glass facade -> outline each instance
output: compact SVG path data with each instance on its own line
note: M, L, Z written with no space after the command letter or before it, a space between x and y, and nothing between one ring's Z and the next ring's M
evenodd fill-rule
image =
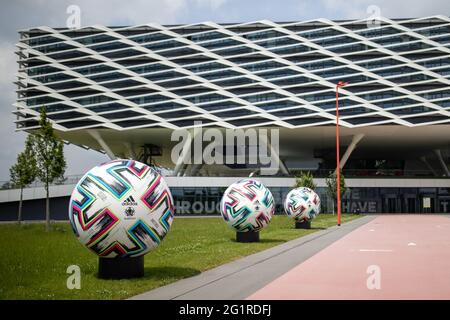
M58 130L66 131L90 128L114 128L118 130L151 127L157 122L169 121L173 128L191 126L194 121L202 121L210 125L246 127L256 123L273 124L290 128L334 123L334 114L329 112L334 100L335 83L342 79L351 83L342 90L343 107L348 108L342 113L341 125L349 127L377 124L394 124L410 126L449 122L450 94L449 84L450 68L450 20L446 17L434 17L402 20L385 20L376 28L363 21L317 21L276 23L268 21L238 24L217 24L209 23L194 25L122 27L83 28L75 30L44 28L35 28L20 32L18 95L17 103L18 129L26 130L37 126L35 109L45 105L52 120L58 124ZM224 111L237 105L249 111L241 122L232 122L227 113L211 114L216 110ZM161 106L175 104L189 113L168 109L164 117L157 114ZM311 113L311 118L303 118L304 113ZM101 112L108 110L107 116Z
M354 213L359 212L364 214L379 213L450 213L450 188L370 188L349 188L342 200L342 212L347 213ZM220 201L226 187L172 187L171 190L174 200L176 208L176 214L181 215L220 214ZM273 194L276 206L276 214L284 214L283 202L287 194L292 188L286 187L270 187L270 190ZM319 187L316 191L320 195L322 207L321 212L326 213L333 213L333 201L327 194L326 188Z

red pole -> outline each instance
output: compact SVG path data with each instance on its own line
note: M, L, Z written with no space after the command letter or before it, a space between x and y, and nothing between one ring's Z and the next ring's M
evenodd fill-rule
M341 224L341 206L340 183L340 143L339 136L340 138L339 125L339 115L338 100L339 96L338 91L339 87L343 87L343 86L347 85L347 83L342 81L339 81L336 86L336 163L337 197L337 225L340 226Z
M339 148L340 150L339 131L339 121L338 100L338 93L339 83L336 87L336 164L337 186L337 219L338 219L337 223L339 227L341 223L341 215L340 196L340 155Z

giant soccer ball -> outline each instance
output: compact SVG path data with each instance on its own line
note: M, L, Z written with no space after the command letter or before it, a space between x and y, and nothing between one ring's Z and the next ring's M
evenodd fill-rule
M292 190L289 192L285 200L284 207L286 214L291 217L297 221L309 221L315 218L319 214L320 210L320 199L318 195L312 190L308 188L304 187L300 187Z
M80 242L93 252L102 257L137 257L145 254L159 245L169 230L174 216L173 199L169 189L162 176L149 166L133 160L114 160L95 167L86 173L77 184L72 193L69 206L69 218L74 232Z
M267 226L273 216L275 209L274 200L270 191L259 181L252 179L243 179L229 186L225 192L222 198L220 207L222 216L229 226L240 232L254 231L258 231Z

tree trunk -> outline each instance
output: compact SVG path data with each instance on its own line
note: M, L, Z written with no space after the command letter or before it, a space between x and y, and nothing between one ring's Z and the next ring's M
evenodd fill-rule
M46 231L49 232L50 230L50 216L49 199L49 189L48 182L46 182Z
M334 199L333 197L332 202L332 206L333 214L334 216L337 212L337 199Z
M18 211L18 223L20 224L22 220L22 212L23 196L23 187L21 187L20 196L19 206Z

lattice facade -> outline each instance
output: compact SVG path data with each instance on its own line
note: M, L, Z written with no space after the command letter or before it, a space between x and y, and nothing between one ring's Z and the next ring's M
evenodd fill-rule
M450 18L443 16L403 20L381 19L378 27L369 26L367 21L333 21L321 19L311 21L278 23L265 21L237 24L220 24L208 22L198 24L164 26L152 24L129 27L92 26L75 30L40 27L21 31L17 54L19 58L18 98L15 104L18 130L29 130L37 127L40 107L45 106L55 128L63 132L84 129L102 128L122 131L141 128L165 128L172 129L192 127L195 121L201 121L204 126L215 126L227 128L241 128L257 126L274 126L292 128L333 124L335 120L335 85L340 80L348 81L349 85L340 90L340 105L341 125L350 128L370 125L391 124L410 126L449 123L450 119Z

